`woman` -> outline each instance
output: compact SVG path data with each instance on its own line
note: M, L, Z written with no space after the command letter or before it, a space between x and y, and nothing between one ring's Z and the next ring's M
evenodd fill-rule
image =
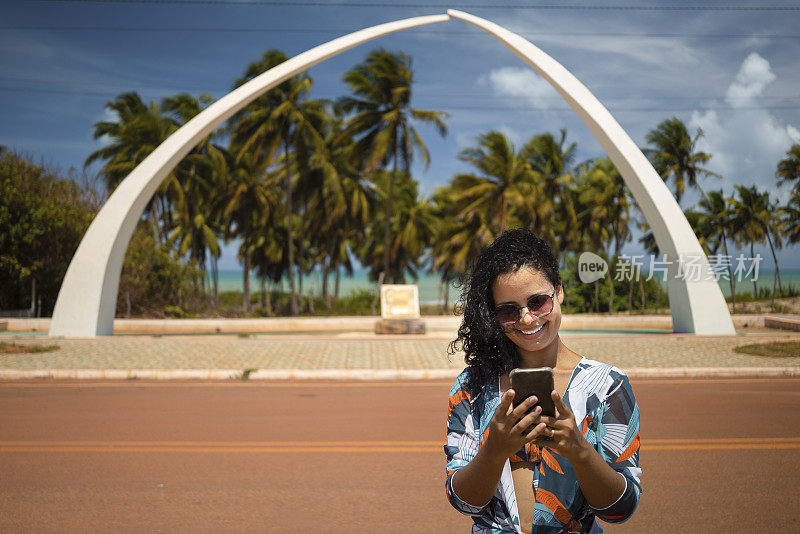
M467 368L457 377L451 390L447 426L447 466L446 491L451 504L462 513L474 516L473 532L521 532L526 533L603 532L596 518L611 522L624 522L635 510L641 491L639 479L639 411L627 377L617 368L579 356L564 345L558 334L564 295L557 261L547 244L526 229L506 231L477 258L462 297L464 316L457 338L450 345L450 354L463 347ZM508 375L513 368L532 368L553 367L555 378L552 398L556 406L556 417L541 416L538 405L526 415L537 399L533 396L514 408Z

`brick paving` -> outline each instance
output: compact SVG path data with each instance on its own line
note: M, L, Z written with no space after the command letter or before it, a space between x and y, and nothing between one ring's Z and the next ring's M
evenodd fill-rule
M347 370L370 369L374 370L457 369L464 366L462 352L448 358L446 351L450 335L446 332L435 332L425 337L396 337L384 338L367 334L343 336L317 335L255 335L247 337L224 335L158 335L114 336L89 339L51 339L41 336L1 336L0 341L12 341L19 344L56 344L61 348L51 352L28 354L0 354L0 369L29 370L58 369L212 369L309 370L332 369ZM563 335L564 342L577 353L624 368L739 367L800 367L800 355L781 358L761 357L735 353L732 349L739 345L775 341L800 340L800 333L760 330L728 337L703 337L681 334L581 335Z

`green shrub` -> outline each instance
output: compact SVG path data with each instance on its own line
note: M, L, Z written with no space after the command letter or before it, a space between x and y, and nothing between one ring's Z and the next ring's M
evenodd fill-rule
M86 192L74 182L61 176L57 172L42 165L34 165L30 158L22 157L6 150L0 150L0 309L16 309L31 308L32 285L35 279L36 301L41 303L38 315L47 316L51 314L64 276L74 253L95 212Z
M176 318L186 318L196 316L205 300L201 298L199 286L196 282L200 273L191 264L185 264L172 256L171 246L157 246L150 222L141 221L137 227L126 252L120 280L116 312L117 316L164 316ZM194 310L190 314L187 309Z

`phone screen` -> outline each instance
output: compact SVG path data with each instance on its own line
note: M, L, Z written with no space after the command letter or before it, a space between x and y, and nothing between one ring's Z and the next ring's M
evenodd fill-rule
M537 399L537 405L541 406L543 415L555 417L555 406L551 396L554 386L553 370L550 367L527 369L513 369L510 373L511 388L516 392L512 403L515 408L517 406L530 396L536 395Z

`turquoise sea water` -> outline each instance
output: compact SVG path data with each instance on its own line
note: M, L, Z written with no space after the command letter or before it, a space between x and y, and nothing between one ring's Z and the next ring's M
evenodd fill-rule
M409 278L406 283L414 283L419 286L420 303L433 304L438 302L438 279L434 274L422 273L416 282ZM369 280L367 271L363 270L354 272L352 277L342 275L340 281L340 295L343 296L360 289L375 291L375 283ZM219 281L220 291L243 291L243 272L235 270L226 270L219 273ZM303 277L303 292L307 295L310 291L317 295L321 293L322 282L320 273L314 273ZM800 287L800 269L782 269L780 273L782 283L784 287L790 284L795 287ZM758 274L756 284L759 289L764 288L772 289L773 283L773 270L761 269ZM743 278L741 281L737 280L737 294L754 291L751 278ZM460 289L451 284L449 295L449 302L454 302L460 294ZM725 297L730 296L730 289L728 280L720 280L720 286ZM251 276L251 290L255 291L259 286L259 282L255 276ZM333 292L334 276L329 276L329 291ZM283 289L288 289L288 280L283 285Z
M407 276L406 283L418 285L420 303L431 304L438 302L438 278L432 274L421 274L416 281ZM351 278L343 274L340 278L340 297L361 289L375 291L376 283L369 280L367 270L355 271ZM229 270L224 271L220 270L219 275L219 291L243 291L243 271ZM320 273L313 273L303 277L303 293L307 294L310 292L316 295L321 294L322 284L322 277ZM458 297L460 290L451 284L449 299L451 303ZM255 276L251 276L251 291L258 290L260 282ZM329 290L332 294L334 290L334 278L332 274L329 278ZM288 290L288 280L282 282L282 290ZM281 287L279 285L272 288Z

